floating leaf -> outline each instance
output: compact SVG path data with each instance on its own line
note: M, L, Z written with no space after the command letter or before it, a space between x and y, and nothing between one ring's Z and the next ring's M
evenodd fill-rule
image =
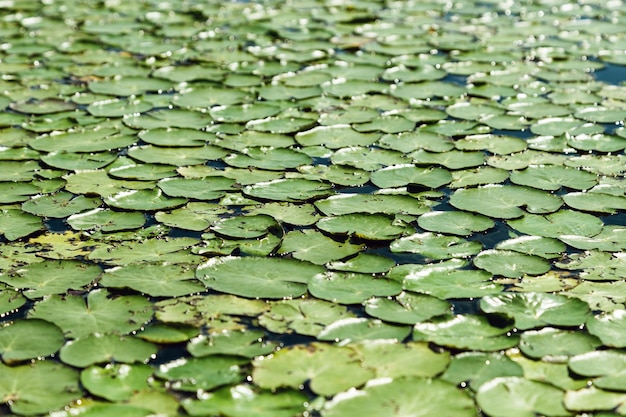
M626 354L617 350L598 350L588 349L585 353L579 354L570 358L568 362L568 366L570 370L579 375L590 377L597 377L592 381L595 387L616 391L624 391L626 376Z
M396 324L389 324L385 323L380 320L364 318L345 318L332 323L324 328L317 336L318 340L333 341L341 341L344 343L349 343L367 340L372 340L389 339L398 341L402 341L410 334L411 330L409 326L403 326Z
M551 360L557 360L593 351L601 346L601 342L594 336L576 331L570 331L557 329L549 327L545 327L540 330L534 331L529 331L522 333L519 348L527 357Z
M547 416L564 416L569 414L562 404L564 395L563 391L549 384L528 380L521 377L510 376L512 377L499 377L485 383L479 388L476 398L479 405L487 414L493 417L530 417L540 414Z
M392 296L401 293L401 286L396 282L382 278L375 277L365 274L333 272L317 273L309 279L309 292L314 296L318 298L342 304L353 304L360 303L374 296Z
M442 415L452 415L460 417L468 417L476 415L474 403L466 393L458 389L452 384L436 379L430 379L419 377L405 377L407 378L388 379L376 384L368 384L361 390L350 391L336 395L333 399L325 404L320 415L324 417L354 416L373 417L383 415L393 417L407 415L419 417Z
M462 238L454 236L447 236L428 232L426 233L418 233L397 239L391 242L390 247L391 251L397 253L401 252L416 253L428 258L435 259L435 260L466 257L477 254L482 248L482 243L475 241L468 241Z
M182 401L183 408L192 416L221 415L232 417L244 417L253 414L258 417L290 417L305 413L305 405L308 399L306 395L298 391L292 390L276 392L255 390L248 385L236 385L231 387L226 387L210 393L197 400L187 399Z
M624 330L626 327L626 310L620 310L619 309L611 312L598 314L592 317L587 321L586 325L589 332L599 338L605 346L621 348L626 347L626 333Z
M209 288L223 292L250 298L273 298L296 297L306 293L306 284L310 278L323 271L322 267L307 262L288 259L274 258L239 257L216 257L199 266L196 273L197 278Z
M187 391L194 392L199 389L204 390L211 390L224 385L234 384L242 381L244 377L241 366L249 361L241 358L217 355L199 358L182 358L160 365L154 374L158 377L169 381L171 389L179 391Z
M276 344L261 341L263 336L263 332L257 331L249 331L233 330L231 331L223 331L219 333L212 333L208 335L200 335L190 340L187 346L187 350L195 357L200 357L212 355L227 355L240 356L250 358L269 354L276 348Z
M543 190L554 191L558 190L563 186L579 190L586 190L596 185L598 180L595 174L589 172L561 166L551 165L532 165L521 171L513 171L510 176L510 179L514 184L536 188Z
M611 417L622 415L626 412L626 394L622 393L599 389L593 386L575 391L568 391L565 396L564 400L564 405L569 409L575 411L607 411L607 413L599 413L596 415ZM618 413L616 414L609 412L614 410Z
M246 195L252 197L278 201L297 202L326 197L334 193L331 185L323 182L300 179L292 178L294 179L279 179L267 182L260 182L256 184L245 186L242 191Z
M23 289L23 294L30 298L37 298L52 294L62 294L71 289L79 290L83 287L95 281L100 277L102 270L99 266L78 261L70 260L60 260L56 261L48 260L50 261L33 263L4 273L0 273L0 281L4 282L15 288Z
M10 367L0 363L0 373L4 376L0 380L0 397L3 403L9 403L11 411L17 414L30 415L47 413L62 407L81 397L82 393L79 384L78 372L73 369L51 361L36 361L35 363Z
M312 298L313 299L299 299L279 301L274 302L270 305L270 309L259 317L259 324L274 333L293 333L315 336L328 325L340 319L353 316L346 307L336 304Z
M146 220L143 212L131 211L116 211L108 209L97 208L95 209L72 215L67 218L67 223L75 230L90 230L94 229L106 232L137 229L143 226Z
M489 323L485 316L473 315L456 315L452 317L446 316L433 318L429 321L417 323L414 328L413 335L413 340L420 341L428 341L440 345L454 348L487 351L495 351L505 349L517 345L518 337L509 333L513 326L509 325L502 327L497 327Z
M497 377L516 376L523 377L523 368L505 355L497 352L490 353L478 352L463 352L453 357L450 364L441 377L444 380L456 384L469 383L469 386L475 391L483 384Z
M178 207L186 203L188 199L184 198L166 197L159 188L156 190L135 190L123 191L104 198L104 202L111 207L129 210L160 210Z
M148 379L152 374L152 367L142 364L109 364L103 367L93 366L84 369L81 373L81 383L87 390L93 394L111 401L121 401L129 399L133 393L142 389L148 388Z
M263 388L274 389L280 387L287 387L298 388L302 383L309 382L312 391L321 395L333 395L349 388L360 386L375 375L373 370L361 366L360 359L356 351L348 347L328 345L314 343L309 346L298 346L282 349L270 357L253 360L253 382Z
M372 273L383 273L388 271L395 265L395 261L391 259L381 255L360 252L356 257L347 259L344 261L334 261L327 263L328 269L333 270L349 272Z
M262 214L257 215L239 216L221 219L213 223L210 229L219 234L234 238L259 238L267 234L270 228L278 228L278 224L274 218L270 216Z
M60 329L53 324L43 320L32 319L28 320L23 319L8 323L5 323L0 329L0 351L3 362L9 364L20 361L48 356L56 353L63 344L65 339Z
M83 196L75 196L70 193L62 191L49 195L36 196L22 204L22 210L29 213L43 217L57 218L61 218L69 216L73 214L96 208L101 204L101 198L90 198Z
M29 235L37 231L45 229L41 218L21 211L17 209L0 209L0 232L7 240L12 241Z
M56 295L52 295L36 303L33 309L29 311L28 317L44 319L53 323L60 327L68 337L75 338L83 337L93 333L116 334L126 334L138 329L151 319L153 311L152 305L146 298L139 296L122 296L115 298L109 298L109 292L104 289L90 291L86 300L80 295L71 295L63 297Z
M415 215L423 214L428 211L427 203L416 198L400 195L390 195L376 194L372 195L358 194L339 194L325 199L316 201L314 206L326 215L338 215L354 213L410 214Z
M473 260L475 266L479 268L484 269L494 274L512 278L520 277L525 274L538 275L545 273L550 270L550 264L544 259L538 256L530 255L525 254L508 250L487 250L478 254Z
M284 237L278 252L280 254L286 254L290 253L294 258L320 265L339 259L343 259L357 253L363 249L363 245L358 245L337 241L315 230L306 229L299 231L290 231Z
M130 363L147 361L150 357L156 353L157 347L153 344L131 336L126 336L108 335L95 333L75 340L70 341L61 348L59 355L60 360L69 365L76 367L84 368L97 363L114 362Z
M527 187L502 185L494 185L475 188L457 190L450 196L450 203L458 209L470 211L479 213L489 217L502 218L507 219L519 217L526 213L520 208L523 207L529 212L538 214L549 213L556 211L561 206L562 202L560 198L556 196L542 191Z
M131 264L113 268L106 270L99 282L100 285L109 288L129 288L141 293L153 296L179 296L204 291L204 286L195 279L195 270L193 265L176 264L152 263L142 262L144 263Z
M444 301L434 297L422 294L416 294L407 292L403 292L391 299L383 297L372 298L364 302L366 312L371 316L391 323L412 324L426 320L436 316L449 314L451 311L451 305Z
M426 168L419 167L411 164L395 165L378 170L372 173L371 178L372 183L381 188L397 187L409 185L419 185L435 189L447 184L452 180L452 176L448 170L441 168L434 167Z
M496 250L512 251L523 253L529 255L535 255L546 259L559 258L565 250L565 245L560 241L556 239L538 236L519 236L521 237L500 241L495 247Z
M508 220L507 223L514 229L525 234L545 237L558 238L563 235L592 236L596 235L602 230L603 222L596 217L588 214L572 210L559 210L557 212L545 215L526 214L518 219Z
M167 178L163 179L157 183L158 187L166 194L171 197L184 197L199 200L213 200L223 197L228 190L233 190L234 180L223 177L213 176L200 179L174 178Z
M468 236L475 232L480 232L492 228L494 224L493 220L481 215L460 211L432 211L421 215L418 219L418 225L424 229L435 232L464 236Z
M332 234L352 235L358 238L370 240L390 240L398 237L411 230L406 224L391 217L381 214L357 214L359 213L321 218L316 224L319 229Z
M578 249L589 250L597 249L597 250L613 252L621 251L626 249L626 228L620 226L604 225L601 232L591 237L575 235L563 235L558 238L565 243Z
M482 297L480 304L480 309L487 313L501 313L514 319L516 327L523 330L551 325L562 326L579 326L586 321L590 313L588 305L583 301L557 294L537 293L529 292L525 293L503 293L498 295Z
M580 210L599 213L605 213L614 214L619 210L626 210L626 196L614 195L597 192L592 192L584 193L569 193L564 195L563 199L566 204L571 207Z

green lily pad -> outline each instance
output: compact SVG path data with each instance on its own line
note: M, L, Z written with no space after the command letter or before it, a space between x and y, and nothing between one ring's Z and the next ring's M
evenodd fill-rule
M475 241L469 241L459 237L453 236L447 236L428 232L424 233L418 233L391 241L390 250L395 253L400 253L405 252L412 253L416 253L428 258L437 260L455 258L462 258L471 256L477 254L482 248L482 243Z
M129 399L133 393L142 389L148 388L148 379L152 374L153 370L150 366L142 364L108 364L104 367L96 366L90 366L82 371L80 379L82 384L87 390L93 394L111 401L121 401Z
M25 360L49 356L57 352L63 344L65 339L61 330L53 324L43 320L31 319L30 320L23 319L12 322L4 323L0 329L0 352L3 362L9 364Z
M325 197L334 194L331 184L310 180L293 178L291 179L286 178L265 182L260 182L256 184L243 187L242 191L247 196L269 200L293 202L303 201Z
M417 221L419 226L424 229L429 231L464 236L468 236L475 232L481 232L489 229L494 226L493 220L487 217L477 214L460 211L431 211L420 216Z
M186 399L182 401L183 409L192 416L222 415L230 417L245 417L253 414L257 417L290 417L304 413L308 397L303 393L293 390L279 392L255 390L250 386L242 384L223 388L205 395L198 400Z
M129 99L125 100L117 99L109 99L105 100L93 102L88 105L86 109L91 115L99 117L121 117L130 114L137 114L145 112L152 109L153 105L140 99Z
M557 294L539 293L525 292L527 293L504 293L497 295L483 297L480 302L480 309L487 313L498 313L514 318L516 327L523 330L541 327L546 325L567 326L578 326L584 323L590 315L589 306L583 301Z
M29 235L37 231L44 229L43 221L40 217L25 213L17 209L0 209L0 232L7 240L12 241Z
M611 417L623 415L626 411L626 394L619 392L610 391L596 388L592 387L582 389L575 391L568 391L565 396L564 401L564 405L569 409L575 411L600 411L597 415L603 417ZM607 411L607 413L602 413L601 411ZM614 411L618 414L616 414L609 411Z
M392 296L401 293L401 286L396 282L382 278L374 277L367 274L332 272L325 273L319 273L311 277L308 282L308 288L310 293L317 298L330 301L341 304L355 304L360 303L374 296Z
M384 415L392 417L407 415L418 417L452 415L460 417L468 417L476 415L474 403L468 395L450 383L439 380L420 377L406 377L395 379L388 379L375 384L368 384L362 389L339 394L325 404L320 415L324 417L354 417L358 416L371 417Z
M95 333L70 341L62 347L59 353L59 357L61 361L71 366L83 368L99 363L112 362L130 363L147 361L153 355L157 352L157 347L153 344L131 336L122 336L101 334Z
M512 376L523 377L523 371L522 367L505 355L498 352L465 352L455 355L451 360L450 365L441 376L441 379L456 384L468 384L471 389L475 391L485 383L495 378L500 377Z
M89 253L88 258L108 264L117 265L123 265L144 262L166 262L188 264L196 264L200 261L196 256L191 254L189 247L199 242L194 238L151 238L99 246L94 250Z
M626 354L617 350L599 350L587 349L587 351L579 354L570 358L568 362L568 366L570 370L579 375L590 377L596 377L593 381L594 386L600 388L615 391L624 391L624 383L626 380Z
M168 197L164 195L160 188L156 190L134 190L124 191L105 197L104 202L110 207L129 210L159 210L175 208L186 203L188 199L179 197Z
M197 231L203 231L209 228L209 226L219 219L221 215L231 213L228 209L220 204L200 202L189 202L183 207L167 212L160 211L155 214L155 219L160 222L166 225L183 229Z
M626 310L620 310L618 309L611 312L595 315L588 320L586 324L589 333L599 338L605 346L621 348L626 347L626 334L623 329L626 328Z
M564 262L555 263L555 266L564 269L582 271L577 274L586 281L619 281L626 273L626 258L620 253L611 254L611 253L596 251L588 251L582 254L570 254L567 258L563 259Z
M198 335L200 331L199 329L191 326L183 325L170 325L158 322L154 322L145 327L143 331L137 333L137 337L148 342L160 344L173 344L185 342Z
M170 197L179 197L192 198L198 200L213 200L223 197L227 191L232 190L235 181L228 178L215 176L201 179L173 178L165 178L158 182L158 187L166 194Z
M18 291L4 284L0 283L0 314L4 314L15 311L26 303L26 298Z
M213 142L216 138L215 134L199 130L187 128L156 128L154 129L146 130L139 133L138 137L143 141L150 144L160 146L183 147L196 147Z
M36 303L34 307L28 314L28 318L40 318L52 322L62 329L67 337L80 338L93 333L108 334L126 334L138 329L151 319L153 312L153 306L146 298L139 296L122 296L115 298L109 298L110 293L106 290L101 289L89 292L86 301L81 295L70 295L63 297L56 295L51 295Z
M352 147L344 147L335 151L331 157L331 162L336 165L343 165L350 166L367 171L374 171L388 166L406 164L412 161L400 152L389 150L358 146Z
M457 269L460 265L445 266L445 260L443 263L428 265L400 265L392 269L388 275L389 278L401 282L404 290L417 292L434 296L441 299L479 297L490 294L496 294L502 291L503 286L492 281L490 273L482 270L469 270ZM451 261L459 261L455 259Z
M74 230L100 230L106 232L116 231L137 229L143 226L146 220L143 212L133 211L116 211L108 209L98 208L69 216L66 221Z
M71 260L61 260L55 261L49 260L49 261L33 263L4 273L0 273L0 281L4 282L12 287L22 289L23 294L29 298L37 298L52 294L62 294L71 289L78 290L87 285L97 280L102 273L101 267L83 262Z
M585 193L581 192L579 193L569 193L564 195L563 199L566 204L571 207L580 210L597 213L603 213L614 214L620 210L626 210L626 196L614 195L597 192L593 192Z
M520 277L525 274L534 275L539 275L545 273L550 270L550 263L538 256L525 254L509 250L499 250L494 249L481 252L472 260L476 267L486 270L494 274L512 278Z
M228 152L224 149L211 145L188 147L165 147L150 145L145 145L141 146L135 146L128 149L128 155L134 159L145 163L164 164L179 166L203 164L209 161L218 160L227 155Z
M556 211L562 204L562 200L557 196L542 191L527 187L502 185L493 185L482 187L456 190L450 197L450 203L458 209L479 213L489 217L509 219L519 217L525 214L523 207L530 213L542 214Z
M42 190L33 183L25 182L0 182L0 203L4 204L7 203L13 203L25 201L31 198L31 196L38 194Z
M360 386L375 375L372 369L362 367L357 352L348 347L328 345L314 343L308 346L298 346L282 349L269 357L256 359L252 362L253 368L252 378L255 384L263 388L272 389L283 387L299 388L301 384L308 382L312 391L321 395L332 395L350 388Z
M310 164L312 161L310 157L304 153L290 148L258 147L253 148L245 148L242 153L237 153L226 156L223 160L228 165L240 168L256 167L260 169L275 170L284 170L290 168L296 168L305 165Z
M388 272L396 263L390 258L380 255L360 252L356 257L347 259L344 261L332 261L327 263L327 269L348 272L371 273L381 273Z
M319 273L323 272L323 268L308 262L277 258L235 257L230 256L213 258L198 267L196 274L197 278L209 288L226 293L253 298L272 298L295 297L302 295L306 292L309 279Z
M320 229L328 233L353 236L358 238L370 240L390 240L398 237L412 230L404 223L391 217L381 214L364 214L356 213L338 216L326 217L319 220L315 225Z
M129 76L114 79L90 82L88 86L89 90L94 93L125 97L139 95L149 91L155 91L157 92L169 90L172 86L171 82L164 80L142 77L137 77Z
M126 147L133 144L136 140L135 136L129 135L121 134L119 129L112 127L103 127L99 128L89 128L73 131L69 131L56 134L43 135L30 142L28 145L37 150L48 152L80 152L84 153L109 151L113 149Z
M436 164L451 169L460 169L480 166L484 164L485 158L483 152L477 152L453 150L447 152L435 153L421 149L409 154L415 164L424 165Z
M546 215L526 214L518 219L508 220L507 222L509 226L518 231L526 234L554 238L558 238L563 235L568 235L585 236L590 237L596 235L602 230L603 222L598 218L589 214L571 210L560 210L556 212Z
M407 292L403 292L391 299L383 297L372 298L364 302L366 312L371 316L391 323L408 324L414 324L418 322L424 321L436 316L449 314L451 311L451 305L447 302L431 296L423 294L418 294Z
M260 331L231 330L217 333L211 333L207 335L200 335L190 340L187 346L187 350L195 357L201 357L213 355L225 355L240 356L250 358L269 354L275 350L277 345L274 343L261 341L264 333Z
M435 189L447 184L452 180L452 176L448 170L441 168L434 167L426 168L418 167L411 164L395 165L381 169L372 173L371 178L372 183L381 188L397 187L409 185L420 185Z
M332 323L324 328L317 336L317 340L330 341L340 341L343 343L349 343L367 340L393 340L401 342L411 333L410 326L404 326L397 324L389 324L377 319L361 318L345 318Z
M279 222L286 223L297 226L306 226L314 224L319 219L319 215L316 211L314 206L306 203L302 204L298 204L278 202L266 203L255 207L249 210L249 214L265 214L271 216Z
M26 114L37 115L57 113L73 110L77 107L74 103L54 98L45 98L47 99L35 100L31 100L11 103L9 106L12 110Z
M257 215L239 216L221 219L213 223L211 230L219 234L233 238L259 238L267 234L270 229L279 227L278 224L274 218L270 216L262 214Z
M428 321L418 323L414 326L413 341L427 341L439 345L453 348L486 351L496 351L515 346L518 342L518 336L511 334L512 325L507 325L503 327L497 327L489 323L485 316L473 315L456 315L452 317L446 316L436 317Z
M526 254L539 256L547 259L560 258L566 247L562 242L556 239L538 236L519 236L521 237L506 240L499 242L495 247L496 250L514 251Z
M479 388L476 397L477 403L487 414L493 417L532 417L538 414L549 416L565 416L569 414L563 405L564 392L550 384L527 380L521 377L513 376L509 377L499 377L485 383Z
M47 413L62 407L79 398L83 395L79 383L78 371L51 361L37 361L33 363L17 366L6 366L0 362L0 373L4 376L0 380L0 397L3 403L8 405L13 413L24 415L31 415Z
M56 152L51 152L45 155L41 156L41 160L50 166L61 169L74 170L89 170L101 168L113 162L117 157L116 153L107 151L83 153L60 151Z
M613 109L601 106L595 106L591 107L586 107L577 110L574 116L580 119L591 122L602 123L613 123L623 121L626 117L626 111L618 109Z
M60 218L66 217L80 212L90 210L98 207L101 203L101 199L96 197L75 196L67 192L63 191L49 195L37 196L23 203L21 208L26 212L43 217Z
M363 245L350 244L349 242L343 242L337 241L317 231L309 229L294 231L288 232L284 237L278 252L280 254L291 254L294 258L320 265L339 259L343 259L357 253L363 249Z
M537 166L533 165L528 167L521 171L513 171L510 176L510 179L514 184L536 188L543 190L554 191L558 190L563 186L578 190L586 190L596 185L598 181L596 174L563 166L547 165L541 165Z
M195 392L198 390L212 390L221 386L239 383L244 379L242 365L247 364L249 360L237 357L215 355L198 358L180 358L163 364L153 373L158 377L168 381L171 389L178 391Z
M372 195L360 194L340 194L321 200L314 202L316 208L326 215L339 215L355 213L363 213L404 214L419 215L428 211L427 203L416 198L400 195L390 195L376 194Z
M553 360L557 360L583 354L594 350L601 346L601 342L595 337L591 335L577 331L562 330L549 327L545 327L540 330L533 331L529 331L522 333L519 346L521 351L527 356L533 358Z
M575 235L563 235L559 237L560 240L569 245L578 249L589 250L598 250L612 252L622 251L626 249L626 228L620 226L604 225L601 232L591 237Z
M452 182L447 186L454 189L477 185L496 184L501 183L508 179L509 175L508 171L503 169L484 166L480 167L463 170L458 170L452 171Z
M204 291L204 286L195 279L195 270L193 265L176 264L152 263L142 262L144 263L130 264L106 270L99 282L100 285L109 288L129 288L141 293L153 296L179 296Z
M342 318L353 317L346 307L337 304L315 299L303 299L299 299L278 301L271 303L269 310L262 314L259 318L259 324L274 333L295 333L305 335L316 336L328 325Z
M243 123L257 119L262 119L266 117L275 115L280 112L281 107L267 102L257 102L259 103L247 104L240 104L224 105L212 107L209 111L209 113L216 121L224 123Z

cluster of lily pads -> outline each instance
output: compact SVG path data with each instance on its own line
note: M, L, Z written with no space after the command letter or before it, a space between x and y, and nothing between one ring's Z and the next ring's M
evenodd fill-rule
M0 414L68 416L399 416L626 416L626 190L625 186L626 110L626 5L621 1L496 0L231 2L143 1L0 1L0 290Z

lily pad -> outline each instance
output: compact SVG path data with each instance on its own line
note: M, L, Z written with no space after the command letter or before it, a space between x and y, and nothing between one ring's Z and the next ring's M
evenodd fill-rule
M221 235L224 235L233 238L259 238L267 234L270 229L274 229L279 227L278 224L274 218L270 216L262 214L257 215L241 216L232 217L218 220L211 225L211 230Z
M542 191L527 187L503 185L493 185L482 187L456 190L450 197L450 203L458 209L476 212L491 217L508 219L519 217L525 214L523 207L530 213L541 214L555 212L562 204L562 200L557 196Z
M460 417L468 417L476 415L474 403L468 395L451 384L437 379L431 379L419 377L408 377L404 378L382 380L380 383L366 385L363 389L350 391L338 394L330 401L325 404L320 415L324 417L373 417L383 415L393 417L407 415L418 417L452 415Z
M558 238L569 245L578 249L589 250L597 249L603 251L614 252L621 251L626 249L626 228L619 226L605 225L601 232L591 237L575 235L563 235Z
M101 208L91 210L69 216L66 221L74 230L100 230L106 232L116 231L137 229L143 226L146 221L145 215L141 212L135 211L117 211Z
M142 364L109 364L103 367L95 366L89 367L83 370L80 377L82 385L93 394L111 401L120 401L129 399L133 393L142 389L148 388L148 379L152 374L152 367Z
M521 351L528 357L555 361L582 354L593 351L601 346L601 342L594 336L576 331L566 330L562 330L550 327L546 327L535 331L529 331L522 333L519 346Z
M250 358L269 354L276 349L276 344L262 341L263 332L259 331L251 331L234 330L230 331L224 331L217 333L213 333L206 335L200 335L190 340L187 346L187 350L195 357L201 357L213 355L225 355L240 356Z
M40 217L25 213L17 209L0 209L0 232L7 240L12 241L29 235L37 231L44 229L43 221Z
M188 399L183 400L182 404L186 412L193 416L220 415L231 417L245 417L253 414L258 417L291 417L305 412L305 405L308 399L306 395L298 391L292 390L278 392L255 390L248 385L243 384L223 388L207 394L198 400Z
M565 326L579 326L585 322L590 314L589 306L583 301L557 294L539 293L525 292L527 293L503 293L498 295L483 297L480 302L480 309L487 313L498 313L514 318L516 327L523 330L541 327L546 325Z
M595 350L589 349L585 352L569 358L568 365L570 370L579 375L590 377L596 377L593 381L594 386L600 388L615 391L624 391L624 383L626 380L626 354L617 350Z
M626 310L618 310L620 309L607 313L603 313L594 316L589 319L586 324L588 331L600 339L605 346L621 348L626 347L626 333L623 331L626 326Z
M626 196L614 195L597 192L581 193L569 193L564 195L563 199L566 204L571 207L580 210L597 213L603 213L614 214L620 210L626 210Z
M30 359L39 358L52 355L57 352L62 345L65 339L61 330L53 324L43 320L31 319L21 319L13 322L5 323L0 328L0 352L3 362L9 364Z
M101 334L95 333L70 341L62 347L59 353L59 357L61 361L69 365L76 367L84 368L94 364L108 362L127 363L144 362L151 358L157 351L156 345L137 338L132 336L122 336Z
M154 373L158 377L169 381L171 389L178 391L194 392L199 389L204 390L212 390L221 386L239 383L244 379L242 365L248 363L248 360L236 357L222 356L217 355L198 358L183 358L162 364Z
M319 273L323 272L323 268L308 262L288 259L274 258L236 257L215 257L198 267L196 274L197 278L209 288L226 293L253 298L272 298L295 297L302 295L306 292L309 279Z
M270 309L259 317L259 324L274 333L295 333L305 335L315 336L328 325L340 319L353 316L346 307L333 303L313 298L309 299L304 299L282 300L271 303Z
M328 233L353 236L361 239L372 240L390 240L398 237L413 230L403 222L382 214L364 214L356 213L337 216L326 217L319 220L315 225L320 229Z
M327 272L325 273L319 273L311 277L308 282L309 292L315 297L341 304L353 304L360 303L374 296L392 296L401 293L401 286L396 282L382 278L375 277L365 274L333 272Z
M410 326L404 326L397 324L389 324L377 319L361 318L344 318L332 323L324 328L317 336L318 340L327 341L340 341L343 343L349 343L358 342L366 340L392 340L400 342L404 340L411 332Z
M565 245L560 241L556 239L538 236L519 236L521 237L506 240L499 242L495 247L496 250L514 251L526 254L539 256L546 259L559 258L565 250Z
M278 252L280 254L290 254L297 259L310 262L315 264L322 265L328 262L346 258L357 253L363 249L363 245L352 244L348 242L342 242L331 238L317 231L308 229L298 231L294 230L287 233L284 237Z
M468 384L471 389L475 391L483 384L497 377L512 376L523 377L523 371L522 367L505 355L498 352L462 352L451 359L450 365L440 378L444 380L456 384Z
M30 415L47 413L62 407L79 398L83 395L79 384L78 372L72 368L50 361L36 361L35 363L16 366L6 366L0 362L0 372L4 377L0 379L0 397L3 403L8 403L12 412L17 414Z
M390 248L392 252L399 253L406 252L419 254L427 258L438 260L444 259L469 257L478 253L482 248L482 243L475 241L469 241L459 237L453 236L448 236L428 232L424 233L417 233L391 241Z
M397 187L409 185L419 185L435 189L447 184L452 180L452 176L448 170L441 168L434 167L426 168L419 167L411 164L395 165L381 169L372 173L371 178L372 183L381 188Z
M443 300L424 294L418 294L407 292L403 292L391 299L384 297L376 297L365 301L365 311L371 316L391 323L408 324L414 324L418 322L424 321L436 316L449 314L451 311L451 305Z
M339 194L325 199L316 201L314 206L326 215L338 215L354 213L367 213L404 214L419 215L428 211L427 203L418 199L409 196L376 194L372 195L360 194Z
M464 236L468 236L475 232L481 232L489 229L494 226L494 222L490 218L477 214L460 211L431 211L420 216L417 221L419 226L426 230L434 232Z
M110 334L127 334L138 329L152 318L153 310L152 304L145 298L140 296L122 296L115 298L110 298L107 290L100 289L89 292L86 300L80 295L70 295L63 297L56 295L52 295L36 303L34 307L28 314L28 318L40 318L52 322L62 329L67 337L80 338L93 333Z
M356 257L347 259L344 261L334 261L327 263L328 269L332 270L348 272L371 273L381 273L388 272L396 264L395 261L387 257L380 255L360 252Z
M479 268L486 270L494 274L512 278L520 277L525 274L534 275L539 275L545 273L550 270L551 266L545 259L538 256L525 254L509 250L499 250L493 249L481 252L473 259L474 265Z
M252 362L253 368L252 376L254 383L263 388L274 389L281 387L299 388L301 384L308 382L312 391L321 395L333 395L349 388L360 386L375 375L372 369L362 367L358 353L349 347L328 345L314 343L309 346L298 346L282 349L270 357L257 359Z
M490 324L485 316L473 315L456 315L452 317L446 316L436 317L428 321L417 323L414 327L413 340L431 342L439 345L453 348L486 351L496 351L515 346L518 342L518 336L511 334L512 324L499 327Z
M101 199L97 198L81 196L75 196L70 193L61 191L50 195L37 196L27 201L22 204L22 210L29 213L43 217L58 218L63 218L81 212L97 208L101 203Z
M129 288L141 293L156 297L161 296L167 296L174 297L204 291L204 286L195 279L195 265L155 263L142 262L117 267L106 270L99 282L100 285L109 288Z
M223 197L227 191L234 189L235 181L229 178L214 176L200 179L176 178L165 178L158 182L158 187L166 194L171 197L181 197L190 198L198 200L213 200Z
M549 165L532 165L521 171L515 171L511 173L510 179L514 184L536 188L543 190L554 191L558 190L563 186L578 190L586 190L596 185L598 180L595 174L589 172L563 166Z
M477 393L476 399L480 407L489 415L493 417L532 417L538 414L549 416L564 416L569 414L563 405L564 392L550 384L527 380L521 377L499 377L487 382L480 387Z
M188 199L179 197L168 197L164 195L160 188L156 190L134 190L124 191L105 197L104 202L110 207L129 210L159 210L175 208L186 203Z
M554 213L544 215L532 214L526 214L518 219L508 220L507 223L514 229L525 234L545 237L558 238L563 235L568 235L585 236L590 237L596 235L602 230L603 222L598 218L592 215L573 210L560 210Z
M97 280L102 275L102 268L96 265L78 261L70 260L60 260L56 261L48 260L50 261L33 263L4 273L0 273L0 281L4 282L15 288L23 289L23 294L29 298L37 298L52 294L62 294L71 289L78 290Z
M292 178L294 179L279 179L267 182L262 182L252 185L245 186L242 190L244 194L251 197L277 201L298 202L326 197L335 193L330 184L311 180Z

